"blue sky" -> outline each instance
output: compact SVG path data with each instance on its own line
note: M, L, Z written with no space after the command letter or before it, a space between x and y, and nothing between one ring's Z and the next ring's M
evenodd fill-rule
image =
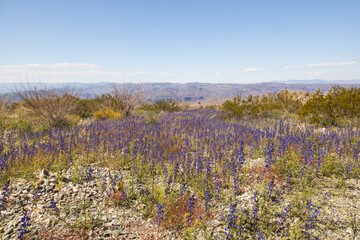
M290 0L243 0L230 1L226 0L97 0L0 0L0 82L27 81L56 82L67 82L78 81L85 82L104 81L127 82L217 82L230 83L263 82L276 80L305 79L344 80L360 79L360 0L304 0L300 1Z

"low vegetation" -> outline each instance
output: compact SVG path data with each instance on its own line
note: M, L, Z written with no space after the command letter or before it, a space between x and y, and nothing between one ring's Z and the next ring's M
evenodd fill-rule
M142 110L148 111L157 112L157 113L162 111L169 112L173 112L182 110L182 108L180 106L179 102L172 99L167 99L169 100L161 100L151 104L144 104L139 108Z
M356 88L352 87L347 89L342 87L337 86L333 86L326 94L318 90L315 95L310 99L304 105L299 112L299 116L303 119L309 119L313 123L320 124L324 126L345 126L351 122L357 122L360 118L360 88Z
M230 100L226 101L222 104L223 110L233 116L240 118L246 117L247 118L266 118L278 116L283 115L287 113L295 113L302 107L302 103L300 99L297 99L296 93L287 91L283 91L276 94L269 94L261 96L254 96L250 95L245 99L240 95L236 96L231 102Z
M51 96L49 105L56 109L59 103L70 99L77 104L59 115L48 117L48 113L36 114L37 108L33 107L33 117L41 118L50 127L42 128L31 120L29 129L18 127L10 128L11 124L33 104L43 104L40 98L25 100L9 113L1 124L0 147L0 212L7 212L17 202L10 195L17 190L13 184L21 177L33 185L27 204L23 203L23 218L14 230L20 239L24 237L41 239L53 232L51 223L62 222L69 226L65 236L77 236L87 240L91 233L102 234L100 230L105 226L100 217L105 209L134 209L156 226L154 238L168 231L176 238L195 239L201 236L206 239L319 239L331 235L356 239L359 235L359 216L354 213L356 202L352 205L348 190L360 191L350 184L359 181L360 173L359 157L360 139L358 116L360 103L359 90L334 87L327 94L319 92L313 95L306 95L306 100L289 91L261 96L237 97L222 104L222 111L211 109L181 110L177 101L171 100L141 105L140 97L127 91L113 95L106 95L90 100L79 99L68 95ZM53 188L60 195L69 180L73 185L82 184L81 191L71 191L79 194L79 201L64 201L70 194L68 188L64 193L63 198L53 199L47 203L50 207L44 215L52 219L46 229L36 229L35 208L39 198L47 199L41 184L40 172L49 172L55 178ZM329 211L335 211L332 204L335 198L344 200L349 206L349 217L340 218L340 211L329 215ZM10 227L9 213L1 215L0 231ZM56 125L57 119L67 119L75 124ZM102 193L103 201L95 204L92 196ZM121 176L114 177L113 171L120 172ZM97 213L93 205L101 209ZM318 128L319 123L326 127Z

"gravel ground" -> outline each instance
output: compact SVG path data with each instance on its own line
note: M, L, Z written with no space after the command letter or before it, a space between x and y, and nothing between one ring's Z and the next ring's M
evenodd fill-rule
M102 189L103 184L110 186L109 180L103 181L104 177L111 176L124 179L125 183L130 177L126 170L117 171L92 165L92 177L88 180L80 177L75 181L73 177L80 172L86 173L86 169L70 169L61 176L63 184L60 190L57 174L43 171L39 173L35 181L31 182L21 179L13 180L10 185L8 201L1 210L0 223L0 239L17 239L20 233L19 229L24 225L24 212L28 210L31 225L27 227L30 233L23 235L30 239L182 239L175 231L157 227L154 219L146 219L141 212L142 206L136 203L131 206L118 206L107 200L107 192ZM319 217L320 228L315 232L319 239L360 239L360 184L359 179L348 179L344 188L336 188L332 178L314 179L320 190L312 199L323 203ZM225 227L221 221L214 219L208 223L208 230L213 239L225 239L223 232ZM236 197L235 201L244 206L250 205L253 192L249 189ZM228 209L229 205L218 206L216 215L225 214L223 210ZM84 223L93 224L93 230L81 231ZM198 239L210 238L200 231L196 234ZM56 204L56 209L52 203L52 199ZM38 192L33 191L35 185ZM85 204L87 208L82 208Z

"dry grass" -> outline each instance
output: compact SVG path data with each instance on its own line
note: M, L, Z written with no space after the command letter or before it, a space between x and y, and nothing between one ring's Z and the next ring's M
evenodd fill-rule
M110 195L109 200L116 206L121 206L125 204L126 203L126 199L125 198L121 193L122 192L114 192Z
M164 205L164 219L162 224L165 228L169 228L176 229L179 233L183 228L187 227L187 218L189 214L189 210L188 203L191 195L183 195L172 201L166 202ZM200 199L196 197L193 212L194 213L191 217L189 226L193 226L197 222L208 221L214 218L214 214L210 211L205 209L204 203ZM154 210L155 219L157 214Z

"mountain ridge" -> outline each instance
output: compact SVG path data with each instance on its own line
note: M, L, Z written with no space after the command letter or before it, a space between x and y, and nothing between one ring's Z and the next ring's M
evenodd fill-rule
M346 81L337 81L337 82L313 79L315 80L291 80L284 82L241 83L243 84L231 83L202 83L198 82L180 83L163 82L143 83L128 83L129 91L134 91L140 86L144 93L145 99L149 102L170 99L174 99L178 101L189 102L221 102L230 99L239 94L245 97L249 95L259 95L280 92L284 90L288 90L298 92L314 92L319 89L324 92L328 91L333 85L337 85L345 87L360 87L360 80ZM51 88L59 89L61 91L65 91L70 88L73 88L80 93L80 97L85 98L93 98L102 94L111 93L114 85L115 84L122 88L123 84L108 82L82 83L83 82L61 83L34 83L21 84L17 83L0 83L0 95L13 95L15 87L18 89Z

